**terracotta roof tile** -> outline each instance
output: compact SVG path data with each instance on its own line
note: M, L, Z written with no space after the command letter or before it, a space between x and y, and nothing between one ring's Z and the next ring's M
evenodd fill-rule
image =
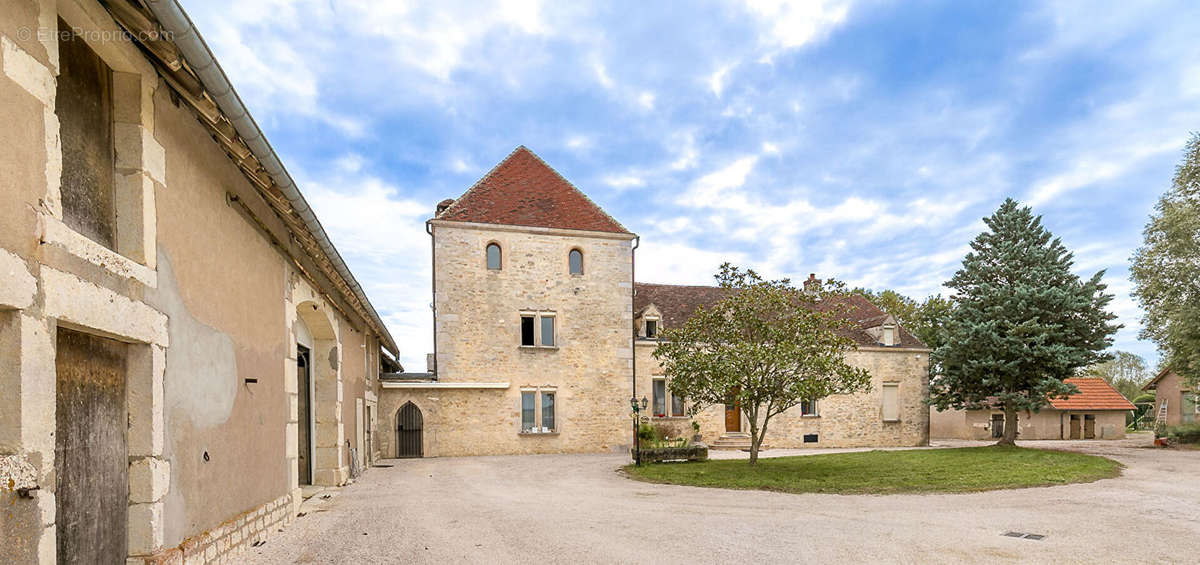
M463 195L436 216L440 220L621 233L631 233L562 176L526 147L520 146L482 178Z
M1063 398L1051 399L1051 403L1054 408L1062 410L1131 410L1135 409L1134 405L1102 378L1087 377L1089 378L1067 378L1064 382L1075 385L1079 389L1079 393Z
M664 327L671 327L681 325L701 306L709 307L727 296L730 291L719 287L635 283L634 312L639 313L649 305L654 304L662 315ZM885 313L863 296L855 294L846 297L848 304L846 315L857 327L848 331L848 336L861 346L879 346L878 341L867 333L867 329L879 326L888 317ZM898 348L926 348L922 342L902 327L899 327L900 342Z

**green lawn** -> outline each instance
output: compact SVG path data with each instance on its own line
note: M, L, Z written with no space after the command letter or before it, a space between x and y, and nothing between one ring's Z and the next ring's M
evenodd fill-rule
M707 487L766 490L796 493L881 494L910 493L952 493L1088 482L1120 475L1121 464L1103 457L1068 452L1012 447L987 446L949 449L856 452L759 459L758 465L751 467L746 460L712 460L703 462L652 464L641 467L628 466L624 469L634 478L644 481Z

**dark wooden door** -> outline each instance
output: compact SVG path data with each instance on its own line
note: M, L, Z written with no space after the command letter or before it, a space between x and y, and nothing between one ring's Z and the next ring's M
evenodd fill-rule
M422 435L423 431L423 418L420 409L411 402L407 402L399 411L397 419L397 431L398 439L397 458L416 458L423 457Z
M302 346L298 346L297 366L298 420L298 426L297 458L299 485L312 485L311 448L311 406L309 358L310 354L309 350Z
M128 495L129 489L126 429L128 425L126 402L126 343L61 328L57 331L56 380L55 491L58 564L108 564L125 562Z
M1070 415L1070 424L1069 439L1081 439L1081 426L1080 417L1077 415Z
M741 419L740 407L736 402L725 405L725 427L727 432L741 432Z
M1083 439L1095 439L1095 417L1092 415L1084 415L1084 430Z
M993 414L991 418L991 426L992 438L1002 438L1004 433L1005 416L1002 414Z

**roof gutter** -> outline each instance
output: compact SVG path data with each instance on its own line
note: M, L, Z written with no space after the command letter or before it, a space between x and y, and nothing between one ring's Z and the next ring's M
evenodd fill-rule
M293 209L302 220L338 273L368 310L374 321L383 332L382 341L389 352L398 355L398 349L392 337L358 282L348 268L275 152L234 89L210 50L177 0L147 0L146 4L162 26L172 37L188 65L199 78L209 95L233 126L246 145L288 200Z

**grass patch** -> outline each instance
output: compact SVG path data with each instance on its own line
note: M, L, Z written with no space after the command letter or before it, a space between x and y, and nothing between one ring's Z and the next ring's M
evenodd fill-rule
M652 464L641 467L625 466L626 473L637 479L652 482L708 487L766 490L795 493L879 494L916 493L955 493L1088 482L1119 476L1122 465L1108 458L1071 452L1000 446L945 449L858 452L759 459L758 465L751 467L746 460L710 460L705 462Z

